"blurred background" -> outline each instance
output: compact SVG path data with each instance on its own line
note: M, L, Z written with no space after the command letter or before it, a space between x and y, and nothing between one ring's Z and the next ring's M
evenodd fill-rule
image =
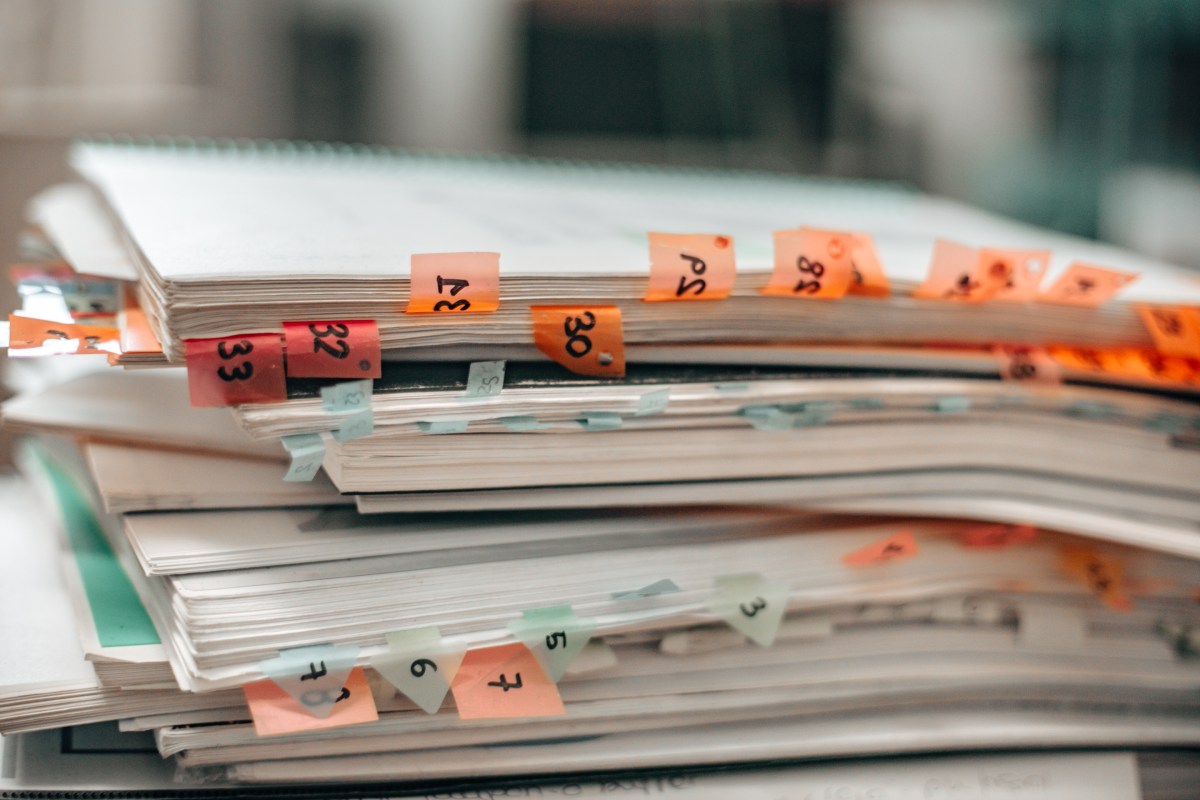
M268 0L0 0L0 255L11 262L22 207L34 190L66 176L64 144L80 133L123 133L324 140L440 150L506 152L555 157L648 162L897 180L1041 225L1113 242L1200 269L1200 2L1196 0Z

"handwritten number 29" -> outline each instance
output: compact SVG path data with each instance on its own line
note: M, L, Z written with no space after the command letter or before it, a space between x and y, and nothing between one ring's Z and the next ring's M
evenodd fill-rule
M218 367L217 374L220 379L227 382L247 380L253 376L253 364L249 361L245 361L239 366L234 368L229 372L225 366ZM220 341L217 346L217 353L222 360L230 360L237 357L248 355L253 349L253 344L244 339L227 350L225 340Z

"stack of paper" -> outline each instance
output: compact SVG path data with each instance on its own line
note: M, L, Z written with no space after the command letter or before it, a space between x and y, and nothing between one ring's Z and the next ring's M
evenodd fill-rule
M19 362L26 388L2 409L7 427L28 435L21 462L41 501L10 484L4 531L14 579L0 586L8 608L39 587L39 613L14 623L12 657L0 661L0 730L13 733L118 719L125 736L147 731L184 780L272 784L459 780L973 750L1200 747L1200 402L1200 284L1169 267L895 188L768 177L409 157L304 146L197 147L90 143L72 156L83 183L51 190L32 204L24 263L11 270L24 306L9 322L10 356L84 355ZM93 361L70 375L46 367ZM53 577L57 552L68 580Z

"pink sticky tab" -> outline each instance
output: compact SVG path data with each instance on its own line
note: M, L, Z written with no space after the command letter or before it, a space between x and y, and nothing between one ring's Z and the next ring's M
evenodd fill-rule
M1151 305L1138 305L1136 308L1153 340L1158 351L1168 356L1200 357L1200 311L1186 307L1175 307Z
M410 298L405 313L439 313L443 314L493 312L499 308L499 254L492 252L463 252L455 253L414 254L411 258L410 279Z
M717 300L727 298L732 291L736 275L733 241L729 236L702 234L676 234L650 233L650 277L644 300L652 302L666 301Z
M350 673L342 688L342 698L335 703L329 715L324 718L316 717L285 691L272 681L266 680L244 685L243 691L252 716L256 732L260 736L277 736L307 731L340 727L376 721L378 717L377 709L362 667L356 667Z
M965 302L981 302L993 296L1001 281L987 273L981 274L981 263L980 252L967 246L944 240L937 240L929 270L925 281L913 291L913 297L924 299L938 299Z
M1041 293L1038 298L1042 302L1089 307L1097 307L1108 301L1119 291L1138 277L1138 273L1118 271L1075 262L1050 286Z
M999 346L992 349L999 363L1001 377L1007 380L1029 381L1050 384L1061 384L1063 379L1061 365L1045 350L1041 348L1022 346Z
M278 333L262 333L218 338L185 340L188 381L191 404L195 407L227 406L248 403L282 402L286 399L286 385L284 373L282 338Z
M983 549L1002 549L1015 545L1034 541L1037 537L1037 530L1034 526L1026 524L1015 525L1005 524L990 524L973 526L962 530L957 534L961 544L965 547Z
M851 294L876 297L886 297L890 295L890 285L879 260L871 237L864 234L854 234L851 239L851 259L852 263L851 274L852 279L847 291Z
M370 320L348 320L336 322L284 322L284 331L287 353L287 373L290 377L373 379L381 377L381 345L377 322Z
M985 284L995 287L990 300L1006 302L1027 302L1036 299L1039 287L1050 263L1050 251L1038 251L986 248L980 251L978 273Z
M762 293L767 295L837 299L845 295L853 281L851 252L856 234L810 228L774 232L774 272Z
M460 718L465 719L482 719L559 716L566 713L556 685L550 680L531 651L523 644L517 644L471 650L467 652L454 678L451 688Z
M919 547L910 531L903 531L846 554L842 559L843 563L850 566L860 566L906 559L916 555Z

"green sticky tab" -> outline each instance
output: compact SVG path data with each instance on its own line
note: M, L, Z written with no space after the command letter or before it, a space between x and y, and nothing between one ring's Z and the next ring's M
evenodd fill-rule
M935 399L932 408L935 411L941 413L962 413L969 410L971 404L969 398L960 396L949 396Z
M416 423L418 427L422 432L430 434L457 434L466 432L469 422L466 420L444 420L440 421L420 421Z
M549 425L538 421L535 417L529 416L508 416L498 418L498 422L510 431L515 432L542 430L549 429Z
M635 590L616 592L611 595L612 599L617 601L632 600L652 597L665 594L677 593L682 590L670 579L662 579L653 583Z
M664 389L653 391L643 395L639 399L637 408L635 412L635 416L648 416L662 414L668 406L671 392L670 388L664 388Z
M713 389L719 392L728 392L732 393L749 391L750 387L749 384L743 383L722 383L718 384L714 384Z
M319 434L309 433L285 436L281 437L281 442L291 458L289 467L282 480L289 482L307 482L313 479L321 467L325 450L325 442Z
M344 442L370 435L373 431L374 426L372 409L368 406L356 412L342 417L338 428L331 434L336 441Z
M357 412L370 406L373 385L373 381L369 379L364 379L339 383L331 386L322 387L320 391L323 409L332 413L338 413Z
M856 410L878 410L885 407L885 403L882 399L866 397L850 398L843 401L848 408Z
M771 430L775 431L790 429L793 423L793 416L774 406L747 406L738 410L737 414L747 419L756 430Z
M594 619L577 617L570 606L557 606L549 608L530 610L523 613L522 619L508 622L508 628L534 655L552 680L557 682L590 639L596 627Z
M474 362L470 364L466 390L464 399L483 399L500 395L504 382L506 361L485 361L483 362Z
M1145 421L1144 426L1148 430L1173 434L1183 431L1188 425L1189 419L1183 415L1167 412L1160 412Z
M436 714L440 708L465 655L465 649L447 647L437 627L431 626L423 628L386 633L387 652L372 659L371 666L390 683L428 714Z
M316 718L327 718L342 695L343 685L354 666L360 648L354 645L341 645L323 644L280 651L278 657L260 662L261 671Z
M1119 410L1111 404L1089 401L1076 401L1065 410L1068 415L1086 419L1101 419L1120 415Z
M791 427L795 428L815 426L826 424L835 410L834 404L827 401L810 401L804 403L780 405L777 409L791 417Z
M786 584L770 581L759 573L751 573L716 578L716 591L706 604L709 609L736 630L762 646L767 647L773 643L785 613L790 590Z
M615 430L621 428L623 423L621 416L614 412L594 411L596 412L583 412L582 416L574 420L588 431L594 431Z

